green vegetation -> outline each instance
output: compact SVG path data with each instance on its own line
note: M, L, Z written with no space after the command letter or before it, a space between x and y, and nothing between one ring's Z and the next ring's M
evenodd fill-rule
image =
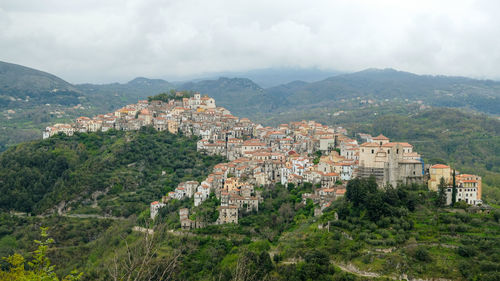
M21 107L27 107L35 105L43 105L47 103L54 104L59 104L68 106L78 104L81 93L71 84L51 74L26 67L0 61L0 109L8 108L11 109Z
M148 203L159 198L185 180L202 180L222 158L196 154L196 139L179 136L144 128L137 132L110 131L106 133L78 134L71 137L61 135L8 148L0 157L0 233L0 256L12 258L0 261L3 277L12 279L12 274L32 274L37 267L25 263L36 250L31 243L37 236L39 225L48 226L48 234L55 239L51 248L43 241L39 263L48 276L67 276L74 269L84 272L82 280L109 280L119 276L142 280L141 276L177 280L385 280L406 275L417 278L444 278L456 280L499 280L500 267L500 188L500 125L497 119L456 109L423 109L420 103L441 106L465 107L498 114L498 83L455 78L417 76L398 72L372 70L351 75L344 75L314 83L296 82L265 90L247 79L222 79L186 84L180 88L210 95L236 115L250 117L255 121L273 124L304 119L313 119L329 125L345 126L351 132L382 133L393 140L411 142L428 163L449 163L460 171L483 176L484 199L495 209L490 213L466 213L466 206L443 207L443 197L420 186L399 186L379 191L373 179L356 179L348 183L345 198L334 202L320 217L314 217L314 206L311 200L302 203L302 194L313 192L313 185L307 184L255 188L265 200L259 206L259 212L240 212L239 225L214 225L188 232L180 231L178 209L189 207L191 218L211 222L217 220L219 200L213 196L194 209L192 200L170 200L153 222L149 220ZM62 105L29 105L16 98L16 113L3 112L1 117L0 151L25 138L34 138L38 127L87 113L91 116L172 88L166 81L138 78L126 84L92 85L88 84L75 86L86 95L77 97L86 109L69 109L70 103L53 100ZM5 211L19 211L35 214L45 214L55 210L58 204L64 215L30 216ZM132 230L137 225L155 227L155 235ZM170 94L159 94L156 99L170 99ZM59 266L52 269L47 258ZM50 113L62 110L66 113Z
M115 83L100 85L87 84L73 85L51 74L22 66L8 63L0 62L0 153L15 144L41 138L42 130L46 127L58 123L64 123L73 122L75 118L82 116L91 117L100 114L113 111L126 104L135 103L140 99L145 99L151 95L171 89L173 85L161 79L155 79L137 78L124 84Z
M435 206L437 194L419 186L401 186L384 190L377 189L374 179L355 179L348 183L345 199L336 200L320 217L314 217L312 200L302 204L301 194L312 191L313 187L309 184L283 186L279 184L272 187L258 190L265 197L257 212L247 213L240 217L238 225L214 225L187 233L179 230L178 208L192 207L192 200L170 200L155 220L155 237L146 239L147 235L130 230L144 218L132 216L125 220L85 218L49 217L20 217L3 214L0 221L0 255L7 256L17 252L26 257L31 250L29 241L34 239L36 224L49 226L49 233L55 240L56 249L47 254L58 266L57 275L64 276L74 269L84 272L83 280L110 280L115 273L111 269L118 265L117 272L123 272L126 258L130 253L134 258L130 263L135 264L140 257L147 256L148 248L157 254L148 259L146 272L166 271L173 280L383 280L393 277L398 278L403 273L416 278L446 278L454 280L497 280L500 258L500 210L496 209L490 214L470 214L461 209L440 208ZM195 217L201 215L202 210L216 206L219 202L213 196L194 210ZM212 219L217 215L208 211L203 219Z
M186 180L203 180L215 164L222 161L222 157L202 155L196 152L196 138L188 138L166 132L158 132L151 128L147 127L135 132L111 131L104 133L78 134L71 136L59 135L46 140L22 144L8 150L0 155L0 205L3 210L12 210L39 214L50 209L61 202L66 202L66 207L76 211L83 210L116 216L126 216L139 213L144 210L149 202L156 200L176 187L179 182Z
M159 101L167 102L170 100L181 100L184 98L189 98L193 96L194 92L192 91L182 91L178 93L173 89L166 93L162 93L152 96L148 97L148 101L158 100Z
M500 203L500 121L486 116L473 114L451 109L433 109L409 116L386 115L375 119L372 124L358 127L358 130L376 134L381 133L395 141L407 141L415 145L415 150L422 154L427 163L433 164L438 163L446 163L452 166L462 173L468 173L480 175L483 179L483 196L492 203Z
M462 210L435 207L436 193L427 191L426 187L412 186L402 186L385 190L377 190L373 180L352 180L347 187L346 198L335 202L317 222L309 220L308 224L303 224L282 235L274 250L280 253L280 259L286 261L304 259L307 253L312 250L327 253L334 264L352 265L362 271L376 273L380 276L399 278L402 273L414 278L444 278L454 280L496 280L500 277L498 265L500 261L500 225L496 215L500 210L495 210L493 214L469 214ZM335 219L335 211L340 219Z
M32 253L33 256L31 262L25 262L24 257L19 254L14 254L4 259L9 263L9 269L5 271L0 270L0 280L25 281L33 280L34 281L38 280L51 281L58 281L59 279L54 271L55 267L47 256L50 245L54 243L53 239L48 237L47 228L41 228L41 234L43 241L35 240L35 243L38 244L38 248ZM76 271L75 271L61 279L64 281L75 281L79 280L83 274ZM29 269L25 269L26 265Z

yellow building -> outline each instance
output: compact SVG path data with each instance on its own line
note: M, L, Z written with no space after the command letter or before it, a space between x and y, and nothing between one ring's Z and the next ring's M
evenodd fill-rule
M432 166L429 169L430 178L428 182L428 189L434 191L438 191L438 188L441 178L444 178L446 184L448 185L452 184L452 177L451 170L450 166L449 166L442 164L436 164Z
M242 185L239 181L239 179L235 177L231 177L226 179L224 185L224 189L225 189L229 192L233 191L233 190L237 189Z

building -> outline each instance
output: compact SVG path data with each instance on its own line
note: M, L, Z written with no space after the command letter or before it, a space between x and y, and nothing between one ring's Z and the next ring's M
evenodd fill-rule
M448 185L452 184L452 177L451 170L450 166L449 166L442 164L434 164L436 165L432 165L429 169L429 172L428 189L434 191L438 191L438 187L442 178L444 178L446 185Z
M238 222L238 207L236 206L220 206L219 209L219 217L216 223L217 224L222 224L233 223L237 224Z
M151 219L155 219L156 215L157 216L159 209L165 206L165 204L158 201L155 201L150 204L150 215Z
M410 143L392 142L382 134L373 138L373 142L368 142L364 143L360 146L359 159L358 176L363 177L375 176L379 186L384 186L388 184L395 186L400 184L423 183L424 177L423 161L418 153L413 152L413 147Z

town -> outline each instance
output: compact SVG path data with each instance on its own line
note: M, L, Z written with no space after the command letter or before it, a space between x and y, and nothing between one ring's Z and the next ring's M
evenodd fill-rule
M313 121L292 122L274 127L265 127L248 119L235 117L227 109L217 106L213 98L196 93L174 92L169 96L164 94L162 99L141 100L136 104L128 105L111 113L100 115L93 118L79 117L74 124L56 124L44 130L43 139L61 133L68 134L114 130L137 130L144 126L151 126L158 130L198 137L197 150L202 153L224 156L229 162L215 165L211 174L202 182L192 181L182 182L172 191L150 205L151 219L155 218L167 201L174 199L181 200L187 198L193 200L194 206L199 206L213 194L220 202L216 224L237 223L239 217L253 211L257 212L262 201L261 190L277 183L294 186L306 183L314 185L314 192L302 194L303 203L310 199L316 206L314 213L319 214L335 200L345 195L347 181L354 178L374 176L379 187L394 186L401 184L427 184L430 190L437 191L442 178L446 185L446 204L451 204L453 199L472 205L481 205L481 176L460 174L445 164L425 165L420 154L413 150L413 146L406 142L393 142L381 134L375 137L359 132L354 139L347 136L347 131L341 127L332 128ZM181 229L203 228L208 223L189 218L189 208L179 210ZM451 195L453 182L456 186L456 196Z

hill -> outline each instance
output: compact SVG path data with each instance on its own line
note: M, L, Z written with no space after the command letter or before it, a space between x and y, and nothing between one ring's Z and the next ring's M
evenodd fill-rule
M290 84L266 89L266 96L281 101L282 106L291 106L295 108L320 107L327 106L341 100L354 98L371 99L378 101L406 101L410 102L419 101L426 105L437 106L467 108L482 112L493 114L500 114L500 82L485 80L477 80L460 77L419 75L390 69L370 69L359 72L335 76L321 81L303 84ZM283 111L287 110L279 108Z
M74 86L58 77L48 73L19 65L0 61L0 109L4 108L23 107L48 103L52 104L73 105L79 103L78 98L81 94Z
M265 90L251 80L244 78L230 78L222 77L216 80L205 80L197 82L189 82L181 85L177 88L183 90L196 91L211 96L216 100L217 104L227 108L235 115L244 117L253 116L256 114L269 111L272 106L269 102L271 100L264 95Z
M248 79L240 78L222 78L182 84L178 88L184 90L193 90L203 92L215 97L219 104L232 110L235 114L253 118L270 117L280 114L285 114L289 112L322 108L340 108L347 103L358 105L363 101L410 104L416 102L424 105L440 107L452 107L469 109L490 114L500 114L500 82L488 80L478 80L461 77L419 75L391 69L369 69L360 72L338 75L319 81L314 82L294 81L286 84L264 89ZM251 107L250 111L247 106Z
M149 96L159 93L167 91L174 88L173 84L161 79L150 79L142 77L138 77L126 83L94 84L81 84L75 85L86 97L90 105L95 109L94 111L100 110L101 113L111 111L125 104L134 103L141 99L145 99Z
M140 99L145 99L149 96L172 89L173 85L166 81L159 79L149 79L141 77L136 78L124 84L116 83L100 85L90 84L73 85L53 75L26 67L0 62L0 112L3 111L0 117L0 152L15 144L40 138L41 132L45 127L55 123L68 122L80 116L92 116L112 111L126 104L135 103ZM26 100L26 96L31 97Z
M204 156L196 152L196 139L184 137L163 132L158 132L151 128L144 128L137 132L110 131L105 133L79 134L70 137L61 135L49 139L23 143L0 154L0 208L4 211L12 210L39 214L54 211L56 204L60 210L77 210L102 215L127 216L140 213L145 209L148 203L174 189L180 181L187 179L202 179L207 175L213 165L223 160L221 157ZM162 177L162 171L167 173Z
M310 82L319 81L340 74L340 72L331 70L323 70L315 68L300 68L282 67L280 68L271 68L257 69L245 71L239 71L212 73L206 74L200 77L192 77L188 79L193 82L197 82L205 80L216 80L221 77L234 78L243 77L251 80L263 88L268 88L277 86L299 80L301 81ZM182 85L182 83L175 83L178 85Z
M377 189L374 179L349 181L345 197L336 201L319 216L315 216L312 201L303 204L300 199L302 194L312 191L308 184L287 187L277 184L264 190L262 209L242 218L238 224L215 225L190 231L180 230L178 210L191 202L172 200L162 209L154 222L149 221L148 226L154 229L154 236L131 230L142 220L131 216L125 220L118 220L56 216L44 217L20 217L0 213L0 253L28 252L30 240L38 239L36 225L49 226L49 235L55 238L56 246L46 253L58 267L60 275L68 274L73 267L84 272L83 280L110 280L113 272L110 268L123 272L141 270L147 279L155 274L155 264L167 265L176 257L174 267L167 270L171 280L275 280L279 281L336 280L399 280L405 277L432 280L443 278L447 280L499 280L500 213L497 208L490 213L468 213L461 209L438 208L434 204L435 194L420 186L404 186L383 191ZM128 267L129 263L138 267Z

